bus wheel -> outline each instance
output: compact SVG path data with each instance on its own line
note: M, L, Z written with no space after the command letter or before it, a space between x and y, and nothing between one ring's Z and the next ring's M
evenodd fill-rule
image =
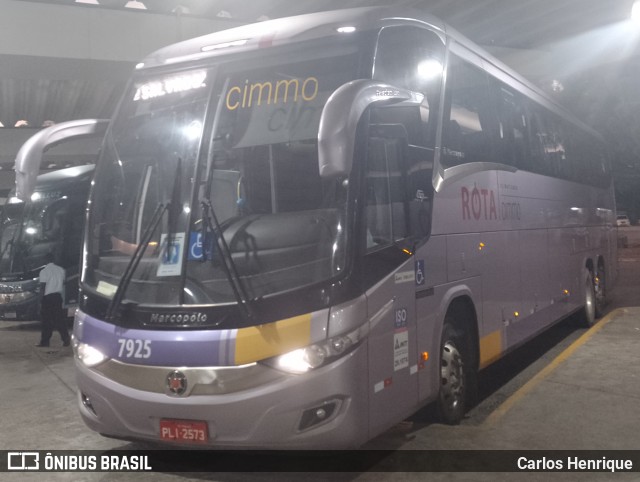
M606 297L607 296L606 289L606 274L605 270L603 266L599 266L597 275L594 279L595 297L595 316L599 318L603 316L607 300Z
M584 306L582 312L582 322L586 327L590 327L594 325L596 320L596 292L593 274L588 269L585 277L584 288Z
M467 375L465 369L464 346L464 339L456 331L453 324L449 321L445 320L440 351L441 355L440 362L440 387L437 402L438 417L443 422L452 425L459 424L465 414L466 402Z

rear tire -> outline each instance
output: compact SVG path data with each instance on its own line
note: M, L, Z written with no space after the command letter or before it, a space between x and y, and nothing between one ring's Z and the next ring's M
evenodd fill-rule
M467 405L467 389L469 382L469 376L468 369L469 363L464 335L457 330L451 320L447 317L444 324L440 349L440 386L437 401L437 413L439 420L450 425L458 425L465 415Z
M604 315L605 309L607 302L606 272L603 265L598 266L598 272L596 277L594 278L595 298L595 314L596 318L600 318Z
M595 324L597 316L596 315L596 293L593 275L591 271L587 270L584 283L584 306L582 310L582 323L585 327L590 328Z

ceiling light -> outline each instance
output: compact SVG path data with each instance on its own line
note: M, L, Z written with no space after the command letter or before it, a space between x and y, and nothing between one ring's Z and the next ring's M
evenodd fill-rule
M345 27L340 27L336 29L339 33L351 33L356 31L356 28L353 26L343 26Z
M125 8L140 9L146 10L148 8L141 1L135 0L131 0L126 3Z
M189 8L180 4L179 3L171 12L179 15L186 14L190 14L191 12Z
M88 4L95 5L99 5L99 4L98 0L75 0L75 3Z
M637 22L635 23L640 23L640 1L637 0L633 3L630 16L632 21Z

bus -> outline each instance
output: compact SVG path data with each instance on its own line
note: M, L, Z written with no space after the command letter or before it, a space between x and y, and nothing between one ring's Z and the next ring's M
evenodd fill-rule
M36 320L40 318L39 290L39 272L46 264L46 254L52 253L56 261L66 272L64 306L72 317L77 304L80 259L84 226L85 211L94 165L84 165L48 172L37 176L35 189L27 202L19 201L12 192L3 208L0 223L0 320Z
M358 447L433 401L441 420L452 425L462 420L475 391L477 372L570 314L579 313L590 326L605 307L607 289L616 277L615 208L610 168L602 138L538 89L436 18L400 7L372 7L317 13L243 26L175 44L151 54L138 65L106 133L90 195L84 243L79 307L73 327L79 410L88 427L109 437L212 447L311 448Z

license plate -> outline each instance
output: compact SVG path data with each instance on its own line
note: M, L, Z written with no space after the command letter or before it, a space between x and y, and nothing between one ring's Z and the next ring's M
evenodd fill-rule
M200 444L207 443L209 438L207 422L201 421L180 420L160 419L160 436L162 440L167 441L183 443Z

